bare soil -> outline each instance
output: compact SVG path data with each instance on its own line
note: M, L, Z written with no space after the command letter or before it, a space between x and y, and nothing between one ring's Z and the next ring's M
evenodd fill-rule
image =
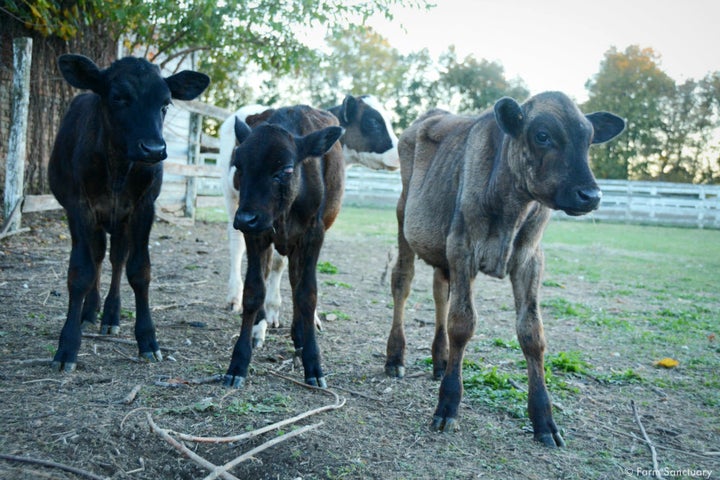
M566 390L550 391L559 405L554 415L567 443L566 449L550 449L533 442L528 415L515 416L501 404L466 397L461 406L460 431L448 435L428 430L439 389L426 362L433 333L431 270L418 262L408 318L408 369L404 380L384 376L385 343L392 316L387 255L395 248L386 236L366 236L330 230L321 258L337 267L337 274L319 274L319 311L327 317L319 339L329 387L347 401L341 408L323 412L276 431L230 444L186 443L187 447L218 466L296 427L322 422L319 427L266 449L230 471L239 479L354 478L400 479L481 478L554 479L620 478L650 475L651 455L634 416L630 400L637 406L640 420L655 445L661 468L712 470L711 479L720 476L720 427L717 408L686 389L658 388L652 380L672 374L643 366L649 362L630 343L609 344L600 326L593 328L545 317L549 351L584 351L593 364L641 371L646 382L603 382L590 375L562 375ZM218 383L188 384L192 381L225 372L241 321L225 308L228 261L225 224L198 222L190 227L157 222L151 236L153 272L151 303L165 362L151 364L138 362L132 332L134 300L126 281L123 287L122 343L84 337L76 373L59 375L48 368L68 306L65 275L70 246L67 228L60 212L25 217L30 232L0 240L0 453L51 461L113 479L203 479L209 472L181 454L148 427L147 412L161 428L202 436L227 436L247 432L333 402L332 395L302 387L271 372L302 380L302 373L293 369L289 302L283 306L283 328L272 330L264 348L254 352L252 372L243 390L226 389ZM514 339L514 316L509 282L479 277L476 283L479 324L467 358L505 373L521 369L522 352L497 345L496 339ZM73 479L86 477L52 467L0 459L0 479ZM591 305L607 304L596 285L577 280L565 295ZM126 404L125 397L137 386L141 386L134 400ZM103 286L108 287L109 264L105 266ZM703 380L698 376L683 379L690 385ZM637 308L629 303L616 308Z

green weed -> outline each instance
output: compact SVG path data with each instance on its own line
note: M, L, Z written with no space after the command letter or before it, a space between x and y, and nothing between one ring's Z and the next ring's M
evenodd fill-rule
M338 272L338 268L330 262L326 261L322 262L317 263L317 269L319 273L330 274L337 274Z
M546 363L550 368L558 371L568 373L586 374L591 365L581 358L581 353L577 351L571 351L567 352L561 351L556 354L547 356Z
M261 401L256 401L252 398L248 399L236 400L229 404L226 409L228 413L238 415L246 415L254 413L262 414L288 412L291 397L279 394L276 394L271 397L266 398Z
M348 289L352 289L353 288L350 284L343 282L331 280L325 280L324 282L323 280L323 285L334 287L339 287Z

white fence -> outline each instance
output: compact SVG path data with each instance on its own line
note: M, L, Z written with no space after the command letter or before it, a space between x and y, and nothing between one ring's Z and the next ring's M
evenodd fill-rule
M587 216L573 218L602 220L631 223L665 225L720 229L720 185L701 185L655 182L641 182L617 180L598 180L603 193L603 199L598 210ZM380 206L394 206L401 192L400 176L398 172L373 171L360 167L352 167L347 172L346 183L345 202L350 204ZM556 217L571 218L558 211Z

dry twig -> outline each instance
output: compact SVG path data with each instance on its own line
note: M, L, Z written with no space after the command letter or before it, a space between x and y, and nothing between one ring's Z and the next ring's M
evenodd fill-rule
M135 386L132 389L124 399L123 401L125 404L129 404L133 402L138 394L142 387L142 386L143 385L139 384Z
M270 440L247 452L242 455L218 468L209 475L204 478L204 480L213 480L223 473L239 464L251 458L258 453L277 444L296 436L321 426L324 422L318 422L318 423L302 427Z
M149 411L147 414L147 420L151 429L177 450L187 457L194 461L194 462L212 472L218 469L218 467L194 452L190 450L181 443L170 436L167 430L161 428L156 425ZM239 480L236 476L224 471L219 475L226 480Z
M655 448L652 442L649 438L642 423L636 408L634 400L631 400L631 405L634 416L636 422L639 427L642 434L645 442L648 446L651 452L653 467L653 475L656 478L660 478L659 465L658 467L657 454Z
M0 459L17 462L34 464L59 469L76 474L77 475L94 480L105 480L104 478L93 473L74 467L58 463L51 461L27 457L4 454L0 454Z

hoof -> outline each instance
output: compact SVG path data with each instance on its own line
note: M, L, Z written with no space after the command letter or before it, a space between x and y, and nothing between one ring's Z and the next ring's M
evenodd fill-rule
M431 429L437 431L441 431L447 433L453 432L459 430L459 424L455 418L445 418L437 415L433 417L431 425Z
M225 374L222 378L223 385L227 387L239 389L243 387L245 382L245 378L241 376L236 376Z
M101 324L100 334L105 335L119 335L120 329L121 328L117 325L109 325L103 324L102 326Z
M69 362L53 361L51 364L51 369L63 373L69 373L73 372L76 368L77 364L74 362Z
M325 389L327 388L327 383L324 377L320 377L316 378L307 378L305 381L308 385Z
M147 361L151 363L161 362L163 359L162 355L160 350L158 350L154 352L142 352L139 356L141 360L143 360Z
M280 319L280 314L279 307L272 307L265 304L266 314L266 319L267 323L270 328L278 328L281 326Z
M565 443L562 437L558 431L554 433L534 434L534 440L538 441L546 446L554 448L555 447L566 447Z
M391 377L402 378L405 376L405 367L403 366L398 366L386 365L385 368L385 374Z
M314 322L315 326L318 331L322 331L323 330L323 326L321 321L318 315L317 314L317 310L314 314Z

